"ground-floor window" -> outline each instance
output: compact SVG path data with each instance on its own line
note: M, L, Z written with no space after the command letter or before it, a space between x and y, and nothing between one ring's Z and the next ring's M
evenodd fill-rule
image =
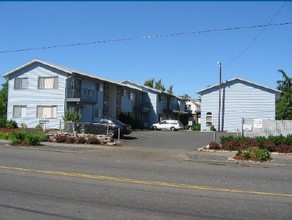
M57 116L57 106L37 106L37 118L56 118Z
M14 106L13 107L13 118L17 118L26 117L27 111L27 106L16 105Z
M206 126L209 126L207 127L211 126L213 121L212 114L211 112L207 112L206 117Z

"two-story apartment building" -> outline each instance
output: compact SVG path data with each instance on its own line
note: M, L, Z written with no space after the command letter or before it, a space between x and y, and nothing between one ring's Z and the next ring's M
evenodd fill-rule
M126 80L121 82L121 84L127 85L137 89L143 93L141 100L141 106L139 106L139 110L148 126L150 126L153 124L165 119L172 119L187 120L187 114L188 114L185 110L185 100L182 98L166 92L145 86L131 81Z
M63 128L63 116L68 111L78 111L81 115L81 122L96 122L99 118L104 117L119 118L121 113L125 113L140 121L144 126L149 128L152 124L164 119L178 119L185 114L185 104L184 100L171 94L140 85L129 81L124 81L120 83L112 81L91 75L65 67L39 60L33 60L3 75L8 81L8 99L7 120L15 120L20 127L23 124L30 128L36 127L39 123L45 119L49 122L46 125L47 128Z
M95 122L101 117L107 117L117 118L122 111L129 111L129 106L135 102L135 97L141 96L140 91L134 88L84 73L68 68L38 60L33 60L3 75L8 81L8 99L7 120L15 120L19 125L24 124L30 128L37 126L44 118L48 121L47 128L59 128L63 126L63 117L66 111L74 110L81 113L81 121L86 122ZM124 91L127 91L130 96L124 97Z

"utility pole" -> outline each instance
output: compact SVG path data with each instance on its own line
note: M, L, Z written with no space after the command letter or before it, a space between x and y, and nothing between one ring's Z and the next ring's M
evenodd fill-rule
M221 120L220 122L221 118L221 92L222 76L222 67L221 62L218 61L217 63L219 66L219 102L218 117L218 129L217 129L220 133L221 129Z

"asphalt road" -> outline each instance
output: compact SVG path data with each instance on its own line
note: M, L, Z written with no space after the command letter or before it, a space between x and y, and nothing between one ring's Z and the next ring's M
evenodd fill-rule
M83 151L75 153L66 153L27 149L18 149L0 146L0 219L132 219L292 219L292 190L291 186L292 176L291 168L277 167L248 167L236 165L213 165L188 162L179 157L174 160L160 159L148 157L135 157L132 150L127 153L126 148L105 147L90 151Z

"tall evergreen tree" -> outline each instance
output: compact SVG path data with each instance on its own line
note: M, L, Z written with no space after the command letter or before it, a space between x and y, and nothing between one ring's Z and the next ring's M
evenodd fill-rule
M153 77L152 79L146 80L144 83L144 85L150 87L150 88L154 88L154 80L155 80Z
M278 84L277 89L281 91L282 92L280 98L276 104L276 119L279 120L292 120L292 78L287 75L283 70L278 70L282 75L283 79L282 80L278 80L277 83Z
M8 81L7 81L1 85L2 87L0 91L0 127L4 127L6 123L7 117L7 109L8 93Z

